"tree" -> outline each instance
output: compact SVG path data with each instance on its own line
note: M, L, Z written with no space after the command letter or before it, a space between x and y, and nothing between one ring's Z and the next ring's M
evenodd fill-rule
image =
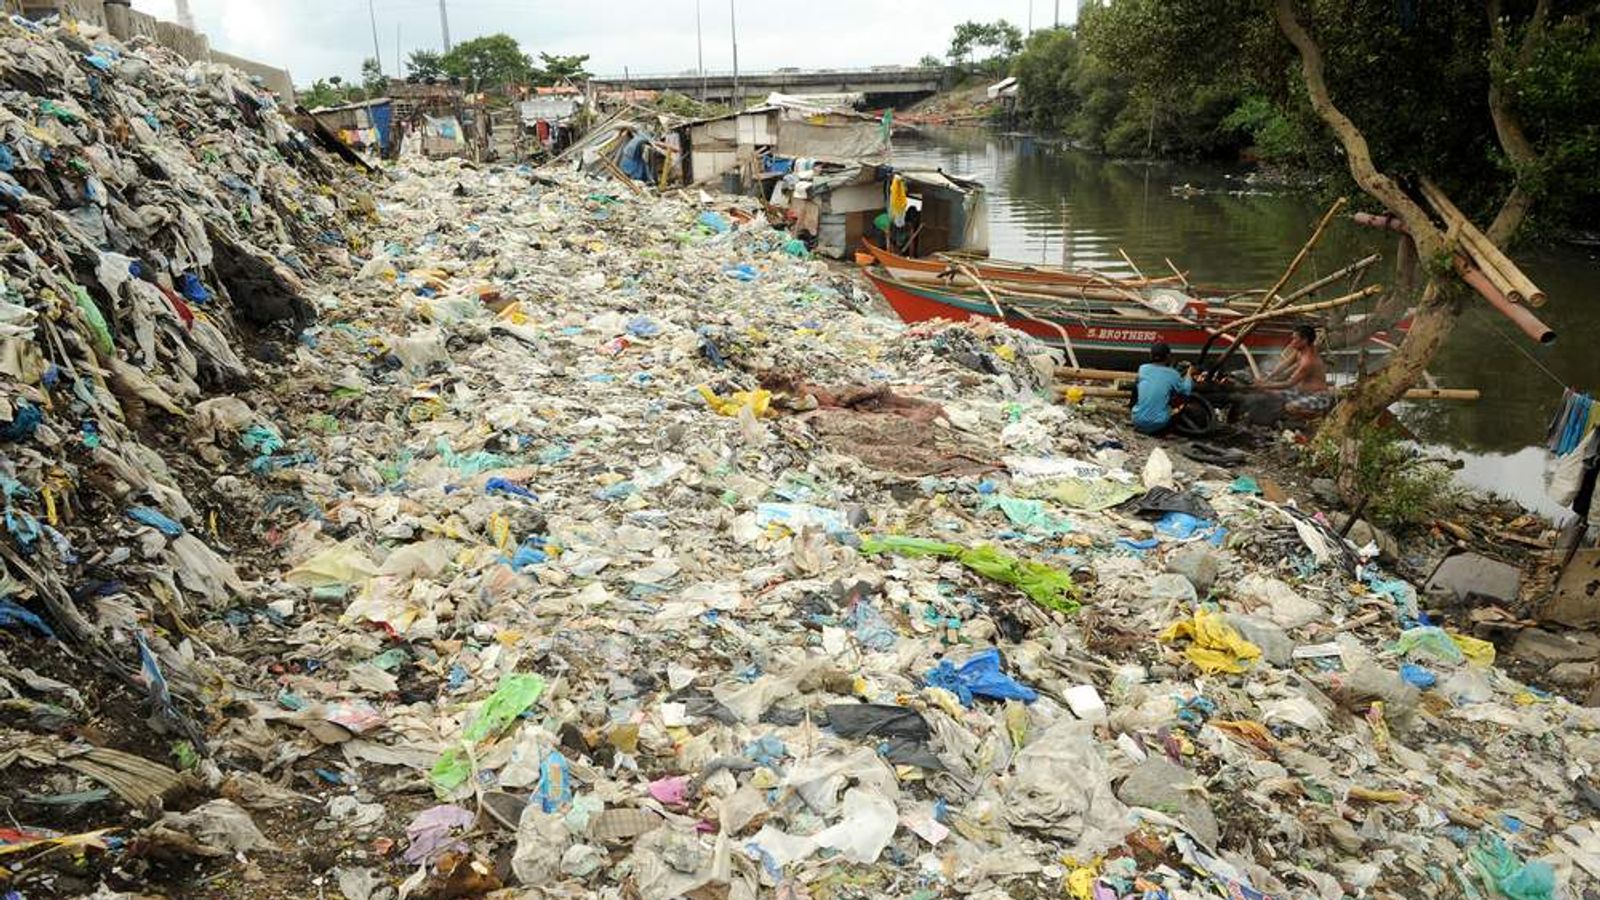
M979 51L986 51L980 69L993 74L1004 70L1009 60L1023 49L1023 37L1020 29L1002 19L992 23L965 22L956 26L948 53L949 59L958 64L965 64L970 70Z
M388 80L382 69L378 60L374 58L368 58L363 60L361 67L362 90L367 99L383 95L386 88Z
M1078 39L1070 29L1039 30L1029 38L1024 52L1019 55L1014 63L1013 74L1018 78L1022 113L1032 126L1044 131L1065 132L1082 107L1075 80L1080 66Z
M589 58L589 54L564 56L542 53L538 54L542 65L537 75L538 83L545 85L555 85L570 82L581 82L590 79L593 75L585 69L585 64Z
M1336 100L1329 82L1327 57L1305 22L1295 0L1274 0L1273 14L1281 31L1300 55L1302 79L1313 109L1342 146L1351 176L1359 188L1403 222L1415 250L1414 259L1428 266L1428 275L1404 340L1383 369L1362 379L1324 422L1319 437L1347 445L1414 384L1447 340L1471 293L1450 269L1454 240L1387 168L1407 162L1405 153L1395 153L1393 159L1375 155L1364 129L1366 122L1382 123L1378 116L1358 122L1345 109L1344 93ZM1497 246L1504 246L1516 235L1542 190L1535 176L1547 161L1524 126L1513 98L1506 88L1506 62L1530 65L1547 37L1552 0L1538 0L1530 13L1508 15L1501 0L1489 0L1479 13L1486 28L1469 30L1478 39L1469 51L1498 61L1479 83L1491 129L1509 171L1497 186L1502 199L1485 233ZM1407 174L1421 177L1430 173L1425 166L1413 166ZM1361 110L1368 98L1357 98L1350 109ZM1452 29L1457 42L1462 29Z
M442 63L442 54L428 50L416 50L409 54L406 63L407 75L421 80L438 79L445 75Z
M531 59L523 53L516 40L505 34L496 34L473 39L457 45L441 59L441 67L447 75L461 79L473 89L484 90L532 80L534 69Z
M309 109L338 105L345 102L345 94L327 79L317 79L310 88L297 91L297 101Z
M944 68L946 62L939 57L931 54L927 54L920 58L917 64L918 68Z

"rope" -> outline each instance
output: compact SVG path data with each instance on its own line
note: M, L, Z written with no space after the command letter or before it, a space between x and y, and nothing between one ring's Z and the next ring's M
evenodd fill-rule
M1486 327L1502 340L1531 362L1557 386L1565 390L1573 390L1562 378L1531 353L1519 342L1511 338L1489 320L1486 314L1479 313L1481 321L1477 323Z

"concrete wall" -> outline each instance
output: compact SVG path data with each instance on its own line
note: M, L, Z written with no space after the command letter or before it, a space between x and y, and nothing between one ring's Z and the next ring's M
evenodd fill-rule
M232 66L252 77L261 79L262 83L285 103L292 103L294 96L293 82L289 72L284 69L214 50L205 36L174 23L162 21L144 12L133 10L129 14L129 39L143 36L170 49L191 62L207 60ZM31 17L41 17L55 13L103 28L108 27L103 0L0 0L5 9L18 11Z

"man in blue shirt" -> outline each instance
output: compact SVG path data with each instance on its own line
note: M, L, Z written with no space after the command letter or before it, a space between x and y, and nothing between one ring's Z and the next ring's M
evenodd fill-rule
M1193 388L1192 380L1185 374L1181 374L1170 366L1171 349L1165 342L1157 342L1151 346L1151 362L1143 365L1138 369L1131 420L1137 431L1154 436L1166 429L1172 419L1172 402L1175 395L1189 396Z

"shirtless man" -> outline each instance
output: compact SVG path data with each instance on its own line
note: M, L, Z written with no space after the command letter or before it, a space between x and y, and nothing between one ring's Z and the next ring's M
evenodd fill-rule
M1296 326L1285 356L1276 367L1256 388L1283 392L1285 413L1308 419L1327 412L1333 405L1334 397L1327 379L1326 365L1316 350L1316 331L1311 325Z

